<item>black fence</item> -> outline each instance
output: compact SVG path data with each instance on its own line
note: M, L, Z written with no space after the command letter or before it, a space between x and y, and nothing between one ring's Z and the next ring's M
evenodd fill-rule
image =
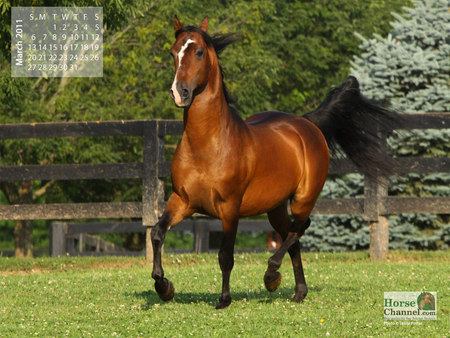
M138 218L142 219L142 225L147 232L147 257L151 258L152 252L148 234L151 227L156 223L164 208L164 180L170 173L170 162L165 160L165 135L181 135L183 131L183 122L176 120L150 120L146 121L69 122L63 123L0 124L0 139L118 136L138 136L143 138L143 162L133 163L26 165L18 166L0 166L0 181L45 180L79 180L137 178L142 180L142 202L98 203L71 203L0 205L0 220L24 220L125 219ZM387 193L387 182L365 178L364 198L332 199L319 199L312 214L361 214L370 223L371 233L371 255L375 258L382 258L387 251L388 231L386 215L404 213L450 213L450 197L389 197ZM397 174L417 173L450 172L450 162L448 157L439 158L404 157L397 159L400 164ZM409 130L414 129L447 129L450 125L450 113L428 113L408 115L404 128ZM358 172L357 168L346 158L331 162L329 170L329 174L345 174ZM71 225L67 225L67 234L81 234L80 230L74 230L78 226L86 233L96 233L108 231L101 223L92 223L90 227L83 225ZM196 241L199 248L204 248L206 239L200 236L207 236L207 231L203 231L204 235L198 235ZM253 221L260 230L270 229L266 221ZM62 246L67 248L67 244L58 244L54 241L52 247ZM122 229L128 232L133 228L128 228L125 222ZM245 228L244 223L239 226L241 231Z

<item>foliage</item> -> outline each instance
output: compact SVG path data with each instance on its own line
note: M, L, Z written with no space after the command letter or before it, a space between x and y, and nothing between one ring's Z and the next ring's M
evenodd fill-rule
M437 321L420 325L385 325L383 318L383 291L396 290L408 291L425 289L445 293L445 274L449 261L448 253L435 253L407 252L390 254L391 262L373 263L365 252L339 254L303 254L306 278L309 288L308 296L302 304L296 304L289 301L293 293L294 279L290 262L287 256L280 270L283 276L282 284L276 292L270 293L264 289L262 280L270 254L237 254L231 280L231 292L234 302L224 311L213 310L220 293L221 275L216 254L190 255L166 255L164 259L165 273L174 283L176 290L174 301L162 304L153 288L149 270L142 258L75 258L23 260L0 258L0 307L0 332L7 336L47 335L52 336L114 336L281 336L366 336L370 335L393 336L438 336L448 328L448 311L450 307L449 297L439 297Z
M0 48L0 55L7 59L10 57L11 49L11 42L10 38L11 30L10 24L11 20L11 7L26 6L61 7L103 7L103 20L105 28L109 31L115 31L120 30L125 23L131 18L141 16L153 5L148 1L142 1L138 2L126 0L52 0L0 0L0 41L4 42Z
M349 57L357 51L358 41L351 33L357 29L368 33L386 31L389 14L385 9L398 9L405 1L386 2L374 1L354 6L354 1L346 1L339 4L326 2L302 3L259 1L239 1L232 4L218 1L205 3L197 2L189 3L178 1L170 2L157 2L147 15L133 23L128 30L112 37L114 43L106 44L104 62L104 79L98 84L87 83L83 78L62 100L66 107L80 106L78 97L72 97L71 92L88 92L93 96L85 101L80 108L90 113L94 110L100 115L99 119L106 119L113 114L121 118L160 117L181 119L182 111L175 108L167 93L173 78L172 64L168 60L168 54L173 40L172 17L176 12L184 24L198 25L206 14L210 17L210 33L236 31L242 36L241 41L228 48L221 60L225 73L225 80L233 96L237 97L239 110L244 117L263 110L277 109L292 112L304 112L318 104L331 86L340 82L348 72ZM87 108L88 104L94 105L95 109ZM107 99L100 102L99 97Z
M273 109L302 112L316 106L330 87L340 82L348 72L349 57L357 52L358 40L351 34L356 30L368 34L376 32L381 34L388 30L389 10L399 10L407 1L368 1L355 3L349 0L336 3L323 0L310 3L275 2L261 0L252 2L242 1L231 3L216 1L212 3L174 1L170 2L143 2L142 8L133 10L129 3L117 14L119 4L114 1L112 7L99 1L85 1L91 5L104 5L106 23L104 57L104 78L67 78L62 86L49 79L13 79L8 76L8 60L2 61L6 82L1 86L16 94L11 99L23 99L24 95L35 94L27 100L38 104L48 114L34 113L34 109L18 108L28 111L27 115L23 113L23 121L94 120L164 117L181 117L181 111L175 108L167 94L173 76L172 66L168 56L169 49L173 41L172 17L176 12L185 24L198 24L205 15L210 15L210 33L236 31L242 35L242 40L229 48L221 62L224 67L226 80L231 92L239 98L239 105L244 117L262 110ZM117 16L125 20L109 22L108 18ZM3 120L11 122L17 120L17 114ZM32 89L47 87L47 94ZM130 21L123 18L130 12L134 13ZM70 5L69 1L62 1L60 5ZM135 15L145 10L145 15ZM6 7L4 15L9 15Z
M298 1L293 3L277 2L279 20L284 34L283 39L278 41L272 40L278 46L277 56L281 58L283 63L279 78L279 84L272 101L275 109L289 112L304 113L317 107L331 87L340 84L349 73L349 64L352 55L359 53L358 44L353 35L355 31L369 35L373 33L384 34L389 30L389 22L392 18L391 12L401 10L401 6L408 5L411 1L333 1L321 0L319 1Z
M405 9L404 17L395 14L397 21L393 23L391 33L384 39L379 35L374 39L368 40L359 35L363 42L361 47L364 51L360 57L356 56L352 64L352 73L361 80L361 88L367 96L377 100L389 101L396 110L403 112L425 112L450 111L450 90L449 86L450 64L450 17L447 0L415 0L413 8Z
M11 6L104 6L104 23L108 36L121 29L129 22L130 18L140 15L151 7L149 3L136 4L131 1L70 1L64 0L51 2L38 0L31 3L27 1L0 1L0 38L2 42L0 50L0 108L0 123L34 122L49 121L68 121L72 112L74 120L82 120L79 111L75 112L58 110L56 103L70 81L66 78L12 78L10 68L10 38ZM8 165L63 163L81 163L87 160L92 163L105 162L129 161L140 157L139 145L117 139L86 139L80 139L22 140L9 140L0 142L0 164ZM100 192L110 192L105 200L113 200L123 196L134 199L140 197L140 189L136 189L132 183L117 182L113 185L107 182L100 184L95 184L84 182L84 187L73 183L68 186L67 182L46 182L34 181L33 194L28 199L37 202L65 201L78 200L83 197L97 196L106 196ZM19 195L25 190L21 189L22 182L1 182L0 187L6 198L1 202L18 203L12 196ZM4 226L12 237L12 222L5 222ZM40 233L47 228L46 223L35 222L35 225L44 225L36 233ZM27 242L32 244L32 239L27 239ZM16 231L16 242L19 235Z

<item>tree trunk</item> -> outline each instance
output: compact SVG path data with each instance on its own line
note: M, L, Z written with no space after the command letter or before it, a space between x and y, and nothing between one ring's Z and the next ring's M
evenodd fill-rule
M33 222L28 220L16 220L15 223L14 235L15 239L15 257L33 257ZM32 181L22 181L19 190L19 204L32 204Z
M14 233L15 249L15 257L33 257L33 222L25 220L16 220L15 223ZM12 182L3 182L0 186L4 193L10 204L32 204L32 181L22 181L19 186Z
M21 258L29 258L33 257L33 221L17 220L15 222L14 234L15 246L15 256Z

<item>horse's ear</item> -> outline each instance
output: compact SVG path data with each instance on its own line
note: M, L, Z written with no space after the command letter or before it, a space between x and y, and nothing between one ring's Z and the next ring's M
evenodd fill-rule
M207 15L203 20L200 26L200 29L205 32L207 32L207 30L209 22Z
M183 28L183 26L177 16L175 14L174 19L174 27L175 31L177 31Z

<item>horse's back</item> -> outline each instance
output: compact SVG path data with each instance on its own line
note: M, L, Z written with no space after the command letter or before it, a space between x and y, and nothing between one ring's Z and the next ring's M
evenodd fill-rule
M287 132L290 130L295 130L299 134L305 133L308 134L312 133L318 138L320 139L322 134L319 128L313 123L307 119L302 117L283 112L275 111L266 111L251 116L245 120L250 129L257 130L265 130L267 131L271 129L280 131L283 130Z
M281 137L292 137L302 145L316 152L326 153L328 157L328 147L325 138L319 128L313 123L307 119L299 116L277 111L268 111L256 114L245 120L250 130L258 137L265 138L271 135Z

